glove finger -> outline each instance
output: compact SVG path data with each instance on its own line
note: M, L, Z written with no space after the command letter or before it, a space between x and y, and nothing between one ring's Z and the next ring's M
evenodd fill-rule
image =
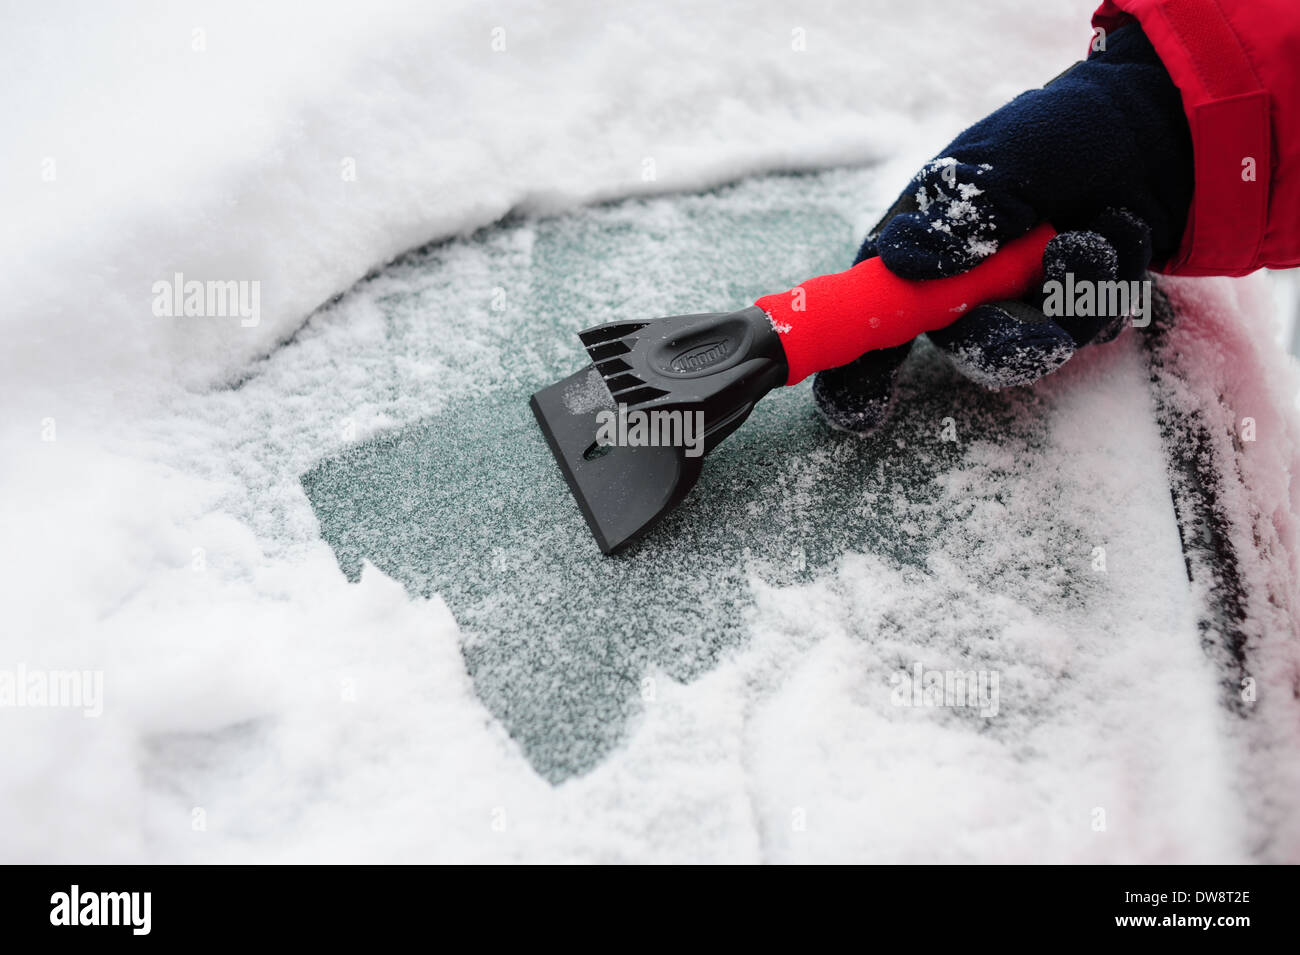
M1117 277L1121 282L1132 283L1144 281L1153 255L1151 229L1144 220L1125 209L1107 209L1092 222L1090 230L1103 235L1115 249L1118 257ZM1113 341L1134 316L1145 317L1144 309L1149 308L1149 299L1134 297L1133 293L1142 294L1142 287L1130 285L1128 314L1113 317L1108 325L1104 325L1092 339L1092 345Z
M1110 208L1105 210L1090 223L1088 230L1102 235L1115 250L1118 256L1117 278L1122 281L1142 280L1148 270L1152 256L1152 240L1150 227L1144 220L1127 210Z
M1028 303L1016 300L988 303L972 310L944 329L927 333L929 339L964 376L988 388L996 389L1029 384L1056 370L1073 356L1076 346L1073 338L1065 329Z
M876 247L885 266L895 274L911 280L943 277L966 271L997 250L1001 242L1023 235L1039 218L1031 207L998 185L994 168L988 164L960 163L950 156L930 161L915 177L879 233Z
M972 245L963 237L950 231L939 230L926 214L917 212L896 216L885 228L877 241L877 251L885 265L892 273L906 279L916 280L946 277L968 270L991 252Z
M898 215L918 211L918 204L915 193L909 187L882 216L866 235L853 262L854 266L865 260L879 255L878 243L881 234L888 223Z
M849 364L820 372L815 376L812 389L817 408L826 422L835 429L862 435L875 431L887 420L893 403L894 385L899 371L913 344L909 342L901 346L869 352Z
M1061 232L1049 241L1043 255L1044 286L1031 300L1032 304L1069 333L1078 348L1099 339L1104 334L1112 338L1121 330L1128 316L1104 309L1107 300L1100 283L1117 281L1120 256L1107 238L1097 232L1081 231Z

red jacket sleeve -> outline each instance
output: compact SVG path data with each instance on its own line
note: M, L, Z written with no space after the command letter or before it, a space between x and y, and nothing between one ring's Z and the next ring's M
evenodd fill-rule
M1261 267L1300 266L1300 0L1105 0L1093 16L1093 26L1109 33L1131 18L1137 18L1180 91L1193 140L1195 186L1187 225L1178 254L1161 268L1167 273L1189 275L1242 275Z

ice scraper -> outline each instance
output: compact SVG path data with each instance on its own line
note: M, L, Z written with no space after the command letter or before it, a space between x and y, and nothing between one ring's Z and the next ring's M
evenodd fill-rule
M684 315L598 325L578 333L592 363L532 396L531 407L565 478L603 554L611 554L649 529L687 495L701 473L703 457L745 421L756 402L775 387L796 384L814 372L847 364L870 350L898 346L925 332L945 327L971 308L988 302L1021 298L1042 281L1042 255L1055 230L1044 223L964 273L941 279L908 282L887 271L878 257L868 259L844 272L813 278L788 291L759 298L753 305L733 312Z

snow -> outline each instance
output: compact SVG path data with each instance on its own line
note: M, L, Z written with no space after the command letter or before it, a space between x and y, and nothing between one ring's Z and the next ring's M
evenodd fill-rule
M806 387L771 397L707 464L705 478L674 526L622 562L599 558L528 416L525 395L581 361L574 330L595 321L737 305L847 263L863 232L922 162L963 125L1083 54L1090 4L820 3L631 3L595 16L577 5L374 3L366 6L142 3L114 10L51 3L12 18L3 43L5 262L0 279L0 515L6 595L0 666L103 671L105 711L1 710L0 857L7 861L567 860L578 861L1227 861L1300 859L1296 700L1295 373L1267 331L1271 308L1258 280L1179 284L1186 406L1255 417L1258 440L1218 450L1239 469L1229 497L1251 590L1251 663L1261 694L1249 720L1225 713L1214 659L1201 651L1137 334L1078 358L1036 390L984 396L924 352L909 367L897 425L876 443L846 441L817 426ZM893 706L889 677L915 665L999 673L999 713ZM155 317L151 287L180 273L190 280L260 282L260 320ZM762 172L864 164L815 175L760 177L714 193L679 195ZM553 215L626 195L649 197ZM958 440L935 438L951 415Z
M1174 366L1161 382L1184 407L1200 409L1210 423L1214 443L1212 454L1233 464L1222 473L1218 496L1232 529L1231 542L1247 584L1244 628L1248 649L1241 680L1253 683L1254 696L1246 702L1253 718L1233 728L1239 747L1249 747L1269 770L1261 791L1252 794L1253 840L1296 845L1300 831L1291 796L1300 784L1300 765L1294 757L1297 687L1300 681L1300 521L1300 483L1300 424L1295 411L1300 390L1295 360L1279 347L1271 333L1272 292L1262 275L1250 282L1171 280L1165 284L1182 319L1171 332Z

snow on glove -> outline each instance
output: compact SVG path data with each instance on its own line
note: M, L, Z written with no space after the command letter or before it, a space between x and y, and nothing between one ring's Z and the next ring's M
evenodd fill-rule
M1152 261L1159 263L1174 255L1183 233L1192 192L1192 146L1180 95L1138 24L1115 30L1101 49L1041 89L1027 92L962 133L918 174L862 244L854 264L877 255L891 272L908 279L940 278L966 271L1044 219L1060 231L1044 252L1045 283L1072 275L1074 281L1138 281ZM1042 290L1025 300L982 305L929 338L964 375L990 388L1028 384L1061 366L1082 345L1114 339L1126 322L1126 315L1074 318L1045 315ZM832 426L861 433L872 431L888 417L895 378L912 345L868 353L851 364L819 373L812 386L819 409Z

